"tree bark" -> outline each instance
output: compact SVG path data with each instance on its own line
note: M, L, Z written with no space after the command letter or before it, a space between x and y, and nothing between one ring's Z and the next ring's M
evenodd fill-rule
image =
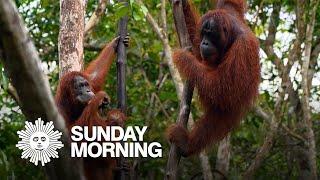
M186 26L184 14L182 8L182 0L178 1L173 0L172 2L173 12L176 29L176 30L178 34L180 45L181 48L190 47L192 46ZM180 124L184 127L187 128L191 107L191 102L193 94L193 88L188 81L186 81L183 88L183 91L180 104L180 109L177 122L176 123ZM178 166L181 156L178 152L177 147L173 144L171 144L168 160L165 179L172 180L178 179L177 178L177 172Z
M66 72L75 71L79 71L83 69L83 46L84 28L85 0L60 0L60 27L58 47L59 47L59 57L60 77L64 75Z
M225 176L223 176L220 174L216 173L215 175L215 179L217 180L221 180L225 178L227 176L229 168L230 159L231 155L230 150L231 152L230 135L230 134L222 140L219 144L218 152L217 156L216 165L215 169L217 170Z
M82 179L83 176L79 170L79 163L70 157L70 148L67 143L68 137L63 118L59 113L55 105L53 97L51 93L49 83L41 69L39 56L33 43L27 33L27 31L19 15L16 7L11 0L0 0L0 22L1 26L0 31L0 45L3 49L4 56L3 61L4 66L10 78L13 85L17 91L21 108L23 113L30 122L40 118L45 121L53 121L56 128L63 132L62 140L65 146L59 152L59 159L52 159L52 162L48 163L45 167L48 179L68 179L72 180L77 179Z
M83 50L84 28L85 24L84 20L85 10L86 5L84 0L60 0L60 28L58 41L59 57L59 77L61 78L65 73L73 71L79 71L83 70L83 66L84 62L83 57L84 57ZM83 173L83 167L82 160L78 160L79 165L75 167L79 173ZM65 143L69 145L69 141ZM70 153L66 156L70 157ZM85 178L82 174L81 178ZM68 168L65 169L68 170Z
M118 25L118 30L120 37L120 38L117 49L117 95L118 107L125 115L127 107L126 103L126 98L127 100L126 91L126 60L127 58L126 53L126 49L124 44L123 41L127 34L127 29L128 17L127 16L120 18ZM119 160L119 166L121 169L119 175L120 176L115 179L125 180L126 178L127 180L125 171L123 170L124 164L126 160L121 156ZM119 2L123 2L125 1L119 0ZM123 144L123 141L121 141L121 144Z
M301 103L302 101L302 110L303 114L302 121L305 126L306 130L304 133L305 139L307 139L307 148L306 153L308 168L309 166L310 176L307 178L313 179L317 179L317 175L316 154L316 149L314 133L312 127L311 109L309 104L310 98L310 88L311 84L307 83L309 82L308 77L312 46L313 34L315 22L315 18L317 9L319 2L319 0L312 0L310 3L312 8L311 12L305 11L310 18L307 24L306 31L304 55L302 67L302 87L303 93Z

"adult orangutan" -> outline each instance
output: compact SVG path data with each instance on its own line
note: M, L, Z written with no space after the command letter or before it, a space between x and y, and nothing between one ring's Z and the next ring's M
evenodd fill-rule
M116 37L111 43L107 44L95 60L91 62L87 68L82 72L70 72L65 74L61 77L55 98L55 100L60 112L64 118L67 126L70 131L73 126L89 126L89 130L93 126L123 126L126 117L120 110L114 109L108 111L106 117L104 117L102 112L106 110L110 102L110 99L102 89L104 82L116 53L119 37ZM90 180L112 179L112 173L116 166L116 159L108 157L109 158L84 158L84 169L86 178ZM125 45L128 46L128 36L124 40Z
M260 77L259 52L259 44L255 36L246 23L244 17L246 3L242 0L219 0L216 5L216 9L209 11L201 17L196 12L191 2L183 4L183 9L185 16L186 23L192 46L192 52L185 50L177 50L173 56L175 65L182 77L190 81L195 86L198 91L200 101L204 109L204 114L196 123L190 133L180 125L174 125L169 128L167 134L170 142L176 144L180 152L183 156L187 156L198 153L211 144L220 140L226 136L232 129L238 125L241 119L252 105L257 96Z

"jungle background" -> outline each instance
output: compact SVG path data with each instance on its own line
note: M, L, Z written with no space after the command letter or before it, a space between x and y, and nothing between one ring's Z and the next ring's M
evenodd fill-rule
M182 158L179 167L179 179L202 178L207 179L218 178L237 179L241 177L253 177L257 179L282 179L317 178L320 168L319 146L320 140L320 58L320 15L319 0L249 0L246 17L251 28L260 40L261 74L260 95L256 104L237 129L219 144L213 146L200 155L189 158ZM168 153L170 146L164 136L166 127L175 122L179 111L179 94L181 94L181 81L172 65L171 51L180 47L175 30L170 1L161 0L130 0L128 6L110 0L88 0L85 8L84 59L86 64L94 58L105 44L117 36L119 18L126 14L129 18L128 30L131 38L127 54L127 82L128 125L148 126L146 140L161 142L163 149L163 158L149 158L129 159L135 167L138 179L161 179L165 176ZM0 62L1 77L0 102L0 179L42 179L46 177L44 168L35 166L27 161L20 158L21 152L15 146L19 139L16 132L24 127L25 116L19 106L20 101L15 89L11 83L2 62ZM50 87L54 95L59 79L59 53L58 42L60 23L60 2L56 0L16 0L15 2L39 54L43 71L49 79ZM116 67L115 62L106 81L105 90L111 96L116 107ZM194 0L195 4L202 14L214 6L212 2L205 0ZM195 120L202 114L195 94L192 103L192 116ZM91 27L87 26L90 19L94 21Z

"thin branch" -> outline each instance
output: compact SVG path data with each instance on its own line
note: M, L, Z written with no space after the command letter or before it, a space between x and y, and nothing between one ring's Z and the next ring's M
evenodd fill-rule
M161 110L164 114L168 120L172 118L170 116L169 114L165 109L162 102L161 101L158 95L156 95L158 94L154 92L152 93L151 94L152 103L155 99L157 101ZM143 68L139 69L141 70L144 78L148 86L151 87L152 85L149 79L146 74L145 70Z
M277 28L279 24L280 16L279 18L281 8L281 4L279 3L274 3L273 6L273 10L270 17L270 20L268 28L268 35L266 39L266 46L272 46L274 44L277 30Z
M281 61L279 57L275 54L273 47L275 40L277 29L280 20L280 16L279 16L281 8L281 4L279 3L274 3L273 5L273 9L272 13L270 17L270 20L268 28L268 35L265 41L264 42L265 51L268 56L273 58L274 62L279 69L281 69Z
M172 56L171 51L172 53L171 46L170 48L168 37L164 36L162 32L164 32L163 31L159 25L157 23L152 15L148 12L147 11L146 18L151 27L156 33L161 41L164 47L164 58L169 67L170 73L174 82L179 99L182 96L183 86L182 80L178 72L174 67ZM137 1L142 7L143 3L141 0L137 0Z
M98 6L97 7L90 18L89 19L85 26L84 35L87 36L90 31L97 25L100 19L104 13L106 9L107 1L108 0L99 0Z
M167 30L167 26L166 13L166 0L161 0L161 21L163 32L164 35L167 36L166 34Z
M270 126L264 141L263 145L261 146L256 154L254 159L249 166L242 176L243 176L243 179L253 179L254 174L259 167L261 166L262 162L265 158L270 150L273 144L274 140L274 136L278 128L279 123L277 123L276 118L274 115L275 114L270 114L271 116L269 122L270 120ZM262 113L264 117L266 114L266 113ZM259 109L258 113L260 111Z
M298 140L299 140L304 143L306 143L307 142L305 138L304 138L298 134L292 131L286 126L282 124L280 124L282 129L284 129L288 134L289 135L290 135Z
M166 73L156 86L157 86L157 89L160 90L164 84L165 82L168 78L170 74L168 73Z
M320 39L319 36L315 42L315 46L312 49L310 60L309 70L308 77L308 84L310 84L311 85L313 77L316 71L314 70L316 69L314 69L317 63L317 60L319 56L320 50Z
M320 50L320 38L319 36L315 42L315 45L312 49L311 53L311 57L310 61L315 62L316 62L319 56Z
M146 14L146 18L149 23L154 31L155 31L161 40L163 40L165 37L163 33L163 31L161 27L160 27L156 21L148 11ZM137 1L142 7L143 3L141 0L137 0Z
M254 110L256 114L262 118L262 119L266 121L270 124L271 123L271 119L273 115L270 114L264 110L263 109L263 108L259 106L255 106ZM303 142L304 144L306 141L307 140L303 138L303 137L296 133L290 130L288 127L281 123L280 125L281 127L282 128L290 135L295 138Z
M165 109L159 97L156 93L153 93L155 98L156 99L158 103L160 108L166 117L166 119L170 120L171 118L167 111Z
M255 26L259 25L258 24L259 15L262 9L263 9L264 1L265 0L261 0L260 4L259 5L258 9L254 18L252 19L254 19L253 22L254 22L253 25Z

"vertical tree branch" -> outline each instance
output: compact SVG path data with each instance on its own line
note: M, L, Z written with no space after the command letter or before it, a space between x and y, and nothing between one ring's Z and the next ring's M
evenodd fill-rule
M126 49L124 44L123 41L127 34L127 29L128 17L126 16L121 18L118 24L118 30L120 38L118 43L117 52L117 95L118 107L122 112L126 114ZM121 170L120 171L120 175L119 179L122 180L126 179L125 176L125 171L123 170L124 158L120 156L119 165ZM120 2L124 2L126 1L120 0L118 1Z
M166 37L167 35L166 36L167 33L167 27L166 12L166 0L161 0L161 19L163 32L165 35Z
M120 38L117 51L117 90L118 106L125 114L126 110L126 88L125 84L126 80L125 75L126 77L126 50L123 41L125 37L127 34L127 23L128 19L127 16L121 18L118 25L119 29L119 34Z
M315 22L315 17L317 9L319 2L319 0L311 0L310 4L311 10L307 15L310 17L309 22L307 22L306 33L305 43L304 56L302 66L302 91L303 89L302 101L303 123L304 123L306 127L305 138L307 139L308 145L307 149L308 153L307 152L308 163L310 168L310 178L312 179L316 179L317 177L316 153L315 139L314 134L312 127L312 123L311 112L309 101L310 95L310 88L311 84L308 83L308 79L309 67L311 55L313 35L314 28Z
M174 17L175 25L178 35L181 48L189 47L192 46L186 26L184 14L182 8L183 3L188 3L188 1L183 2L183 0L172 0L173 13ZM178 118L177 123L178 123L184 126L183 127L187 128L187 125L189 117L191 107L191 102L193 94L193 88L190 84L190 82L186 81L186 82L183 89L182 96L180 104L180 109ZM181 155L178 153L177 148L174 144L172 144L170 150L167 164L166 175L165 179L172 180L178 179L177 178L177 170Z
M308 73L308 83L311 87L312 83L313 77L316 72L315 68L317 63L317 60L319 56L320 50L320 37L318 37L318 39L316 41L315 45L312 49L311 55L310 58L310 63L309 68L310 66Z

